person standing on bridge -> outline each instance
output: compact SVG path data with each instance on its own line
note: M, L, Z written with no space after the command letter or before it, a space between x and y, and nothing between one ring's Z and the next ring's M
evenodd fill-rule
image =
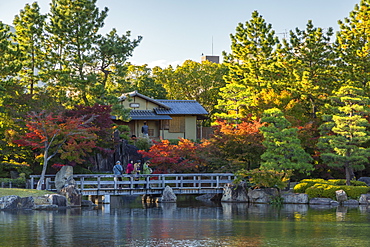
M132 174L132 173L134 169L133 161L131 159L127 165L126 169L126 173L127 175Z
M134 171L133 169L134 179L135 181L139 181L139 175L141 172L141 160L137 160L137 161L134 165ZM137 188L138 186L136 183L134 187Z
M114 175L118 175L118 180L121 181L122 181L122 177L121 176L123 172L123 168L120 161L117 161L114 167L113 166L113 171Z

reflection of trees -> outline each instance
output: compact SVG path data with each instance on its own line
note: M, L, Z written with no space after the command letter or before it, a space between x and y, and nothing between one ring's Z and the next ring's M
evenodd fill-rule
M307 205L284 205L280 207L264 204L230 203L221 203L222 207L196 206L183 207L175 203L165 203L149 208L138 207L134 208L112 208L106 211L100 210L72 209L53 211L36 211L6 212L0 211L0 246L4 246L6 242L11 243L15 246L77 246L81 245L102 246L243 246L259 246L284 244L294 246L310 246L320 243L324 243L328 246L344 246L353 238L360 245L367 241L367 230L363 226L364 222L368 223L367 217L369 209L347 208L333 208L314 210Z

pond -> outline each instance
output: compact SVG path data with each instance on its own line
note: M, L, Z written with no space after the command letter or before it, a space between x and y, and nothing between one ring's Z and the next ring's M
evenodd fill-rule
M223 203L183 202L148 205L135 201L127 201L91 208L76 208L52 211L0 211L0 246L151 246L300 246L369 246L370 236L370 208L362 206L358 207L311 207L307 205L284 205L280 207L271 205L236 203Z

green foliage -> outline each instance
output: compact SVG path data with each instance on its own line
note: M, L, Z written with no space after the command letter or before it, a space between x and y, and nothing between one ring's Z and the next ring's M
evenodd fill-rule
M153 70L153 75L151 74L152 70L145 65L139 66L128 63L127 72L123 79L126 83L125 82L126 88L119 88L124 92L137 91L146 96L156 99L163 99L167 98L167 92L165 88L165 82L158 79L161 75L157 74L160 73L158 68ZM177 99L182 99L180 98L174 98Z
M341 188L346 192L348 197L354 199L358 199L361 195L362 194L366 194L370 191L370 187L366 186L345 186Z
M114 125L114 128L118 130L119 131L119 135L121 139L129 140L130 136L129 137L130 131L130 130L129 126L125 125Z
M336 199L336 195L335 192L342 189L346 192L348 197L354 199L358 199L361 194L365 194L370 191L370 187L366 186L365 182L357 181L351 181L352 186L346 186L346 179L333 179L329 180L317 179L305 179L300 181L294 188L294 193L306 193L311 198L318 197Z
M276 77L277 72L275 68L277 60L276 51L276 47L279 43L271 24L267 24L262 16L256 11L254 11L250 20L244 23L239 23L236 29L236 33L230 35L231 41L231 54L225 54L224 62L228 67L228 72L225 76L226 85L221 90L220 94L221 98L218 102L217 108L225 112L220 117L229 119L242 118L247 116L246 106L250 105L253 99L253 95L258 94L261 90L275 87Z
M280 63L281 68L284 72L280 84L284 88L288 88L292 95L292 98L298 100L300 104L304 109L304 115L310 116L311 120L316 118L318 114L322 115L323 108L324 104L328 102L328 98L333 90L338 86L334 76L335 68L333 64L334 54L331 38L333 35L333 30L330 26L325 33L322 28L315 27L310 19L305 30L296 29L291 31L288 40L283 40L284 47L279 51L282 63Z
M313 185L312 183L301 182L297 184L294 187L294 192L297 193L304 193L306 192L306 188L307 189Z
M263 161L260 167L267 169L274 169L280 171L289 170L308 173L308 172L313 170L312 159L310 155L306 153L302 147L298 138L297 129L295 128L289 128L291 124L284 116L282 112L277 108L273 108L265 111L261 120L263 122L267 123L267 126L259 127L265 139L262 144L266 147L266 151L262 154L261 158Z
M317 184L315 185L310 187L306 189L305 193L308 194L309 198L318 198L322 197L323 192L324 190L324 186L326 185L321 184Z
M350 85L363 89L366 95L369 95L370 77L370 68L369 57L370 51L369 47L370 43L369 41L370 31L369 27L370 23L369 17L370 3L368 0L361 0L360 3L355 5L354 10L350 12L348 17L343 20L338 22L339 26L339 32L337 32L337 38L335 44L337 54L336 65L340 70L341 73L338 73L338 80Z
M11 183L11 187L14 188L25 188L26 186L26 181L25 177L20 177L16 179L4 178L0 178L0 186L3 182L5 187L9 187Z
M46 15L40 14L40 8L36 1L32 5L28 4L25 5L24 9L20 10L20 14L15 16L13 23L15 27L16 33L14 40L18 45L20 53L20 57L19 61L22 67L22 68L18 73L19 82L26 88L31 95L34 93L34 89L36 85L42 78L38 71L43 69L45 66L47 56L45 46L45 30L44 30Z
M370 126L368 121L364 116L369 113L368 105L370 101L368 97L364 96L362 89L350 86L343 86L336 92L335 96L331 97L332 103L331 108L332 114L324 117L324 123L320 126L321 136L317 145L322 151L321 157L329 166L338 167L342 167L345 169L347 184L349 186L353 170L363 170L368 163L368 159L370 156L370 148L363 145L370 140L370 132L366 129Z
M138 137L140 138L137 138L134 144L139 150L141 150L148 151L152 145L152 143L150 139L148 138L144 138Z
M175 70L170 66L164 70L156 66L153 70L153 76L156 83L162 85L166 90L168 99L187 100L195 100L201 104L210 114L212 116L216 113L215 104L219 98L220 87L221 88L225 86L225 82L223 77L227 70L227 68L222 64L217 64L209 61L205 61L201 63L195 62L187 59L181 66L177 66Z
M238 183L244 179L248 179L251 184L253 184L252 188L253 187L258 188L275 188L282 189L286 187L289 181L291 174L291 172L281 172L273 170L259 169L248 170L241 170L236 173L237 177L236 181L234 182Z

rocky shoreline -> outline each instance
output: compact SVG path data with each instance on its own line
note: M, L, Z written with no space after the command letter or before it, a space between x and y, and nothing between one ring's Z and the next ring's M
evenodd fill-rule
M0 198L0 210L20 210L18 209L25 210L53 210L63 208L69 208L73 207L68 201L66 197L62 195L56 194L49 194L51 195L39 196L21 197L14 195L5 196ZM86 200L81 200L80 206L83 207L94 206L93 202Z

